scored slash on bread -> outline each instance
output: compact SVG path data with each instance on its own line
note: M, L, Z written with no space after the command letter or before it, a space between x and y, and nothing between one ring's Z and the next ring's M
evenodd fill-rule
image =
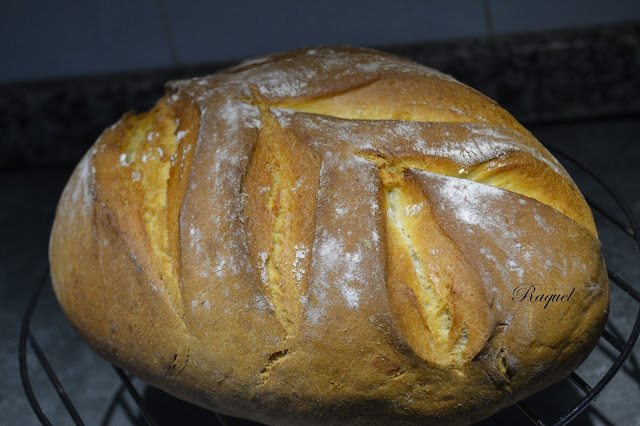
M568 375L595 346L608 310L608 284L594 222L586 202L562 166L513 117L483 95L434 70L369 49L321 47L263 57L208 77L169 83L168 92L149 113L127 115L104 132L79 165L62 195L52 232L50 250L53 282L58 299L76 329L99 354L156 386L209 409L274 424L382 424L392 422L462 424L478 420ZM512 301L513 288L523 283L536 284L553 293L576 288L571 302L546 308Z

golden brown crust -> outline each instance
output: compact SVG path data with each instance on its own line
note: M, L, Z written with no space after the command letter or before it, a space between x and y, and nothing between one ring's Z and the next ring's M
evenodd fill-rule
M367 49L322 47L262 57L210 77L170 83L168 93L148 114L127 115L103 134L76 169L61 198L51 236L50 257L54 287L61 304L76 329L99 354L170 393L210 409L273 424L379 424L390 423L463 424L476 421L562 378L581 362L596 343L608 311L608 283L595 228L588 206L564 169L515 119L481 94L436 71ZM518 287L548 294L572 294L569 301L542 303L515 300Z
M310 261L309 253L313 243L315 224L314 217L317 201L316 197L319 182L320 162L315 152L303 143L291 132L284 131L270 112L264 109L261 113L261 131L249 164L243 184L246 200L243 213L252 269L260 273L260 278L266 289L264 296L273 307L283 327L284 340L295 337L302 315L300 299L308 292L308 276L303 272L309 269Z

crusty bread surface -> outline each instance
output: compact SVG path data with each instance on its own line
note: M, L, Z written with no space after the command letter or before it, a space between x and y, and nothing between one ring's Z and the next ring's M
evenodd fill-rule
M50 261L55 293L72 324L93 349L108 360L173 395L218 412L272 424L470 424L565 377L585 359L600 337L608 310L608 281L595 226L588 205L563 167L529 132L493 101L444 74L397 57L364 48L317 47L257 58L210 76L168 83L166 95L147 113L127 115L104 132L76 168L61 197L50 240ZM540 294L559 296L535 301Z

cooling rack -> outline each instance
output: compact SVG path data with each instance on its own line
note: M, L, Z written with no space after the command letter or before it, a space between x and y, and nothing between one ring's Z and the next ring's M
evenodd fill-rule
M640 288L639 283L635 283L635 288L614 270L608 269L608 273L610 284L618 287L637 304L638 310L633 328L626 340L617 336L608 329L610 325L609 320L601 338L616 351L617 356L609 369L603 374L595 385L591 386L575 370L566 378L578 387L582 393L582 397L567 407L562 415L551 420L543 420L545 416L522 401L516 404L535 425L543 426L552 425L558 426L567 424L574 419L606 388L628 358L640 332L640 293L636 288ZM27 306L21 328L19 347L19 361L21 378L27 398L35 414L43 425L52 424L43 410L39 401L34 393L27 365L27 353L29 348L37 359L71 418L76 425L84 425L84 422L75 406L30 329L31 320L44 287L50 283L48 269L37 284ZM594 212L601 215L616 227L640 249L640 226L632 211L624 200L595 174L572 157L563 152L551 149L555 155L568 161L583 172L611 197L613 203L605 206L587 196L587 201ZM122 383L107 411L110 413L123 392L127 392L135 403L139 412L138 416L128 416L132 419L137 418L137 424L157 425L153 411L144 400L132 382L131 377L119 368L112 366ZM215 413L215 419L222 425L237 424L237 420ZM626 222L618 219L615 210L626 218ZM640 251L635 254L640 255Z

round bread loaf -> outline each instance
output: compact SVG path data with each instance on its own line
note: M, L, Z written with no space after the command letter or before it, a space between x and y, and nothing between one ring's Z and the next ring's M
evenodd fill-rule
M271 424L467 424L481 419L565 377L585 359L601 334L608 310L608 281L594 222L585 200L558 161L508 113L480 93L439 72L393 56L367 49L323 47L261 57L207 77L169 83L166 95L147 114L128 114L104 132L78 165L60 200L50 242L50 261L55 292L70 321L91 347L106 359L167 392L211 410Z

